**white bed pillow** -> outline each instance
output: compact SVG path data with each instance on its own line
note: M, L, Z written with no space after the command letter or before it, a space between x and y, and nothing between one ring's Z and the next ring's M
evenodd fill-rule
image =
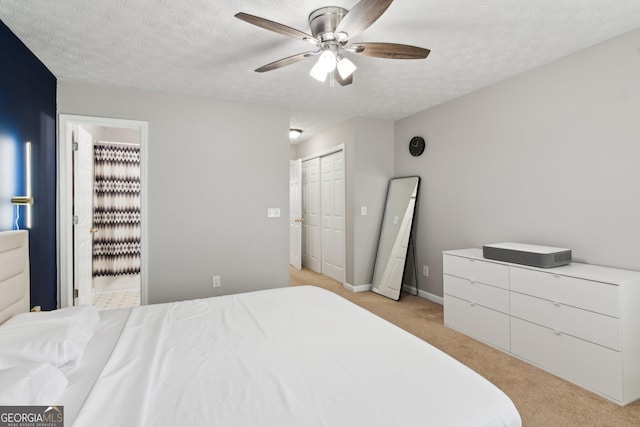
M20 313L15 315L6 321L4 325L35 324L54 324L63 323L68 324L80 329L80 332L87 336L87 340L91 338L98 323L100 318L97 309L91 305L82 305L49 311Z
M23 405L51 405L60 404L59 400L68 384L68 380L59 370L47 363L31 363L3 370L0 371L0 405L12 406Z
M0 369L6 369L29 363L46 362L57 368L69 362L77 360L81 357L90 338L85 331L69 323L61 322L40 323L19 322L15 324L4 323L0 328Z

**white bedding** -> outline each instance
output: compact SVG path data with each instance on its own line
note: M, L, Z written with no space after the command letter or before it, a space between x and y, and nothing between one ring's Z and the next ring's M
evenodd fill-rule
M310 426L521 426L519 414L507 396L478 374L423 341L332 293L315 287L293 287L228 296L140 307L132 310L110 356L76 418L73 426L239 426L305 427ZM70 386L63 402L68 425L90 376L69 372Z
M78 363L68 368L63 368L63 374L69 379L69 383L63 395L65 424L70 425L80 409L105 365L121 334L131 309L121 309L100 312L100 321L94 332L94 338L89 342L82 358Z

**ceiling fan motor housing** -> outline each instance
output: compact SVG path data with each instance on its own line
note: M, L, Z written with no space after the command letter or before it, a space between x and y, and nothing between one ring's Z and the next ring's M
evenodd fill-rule
M317 9L310 14L308 19L310 28L313 36L324 42L324 41L335 40L335 31L341 21L348 12L349 11L341 7L329 6Z

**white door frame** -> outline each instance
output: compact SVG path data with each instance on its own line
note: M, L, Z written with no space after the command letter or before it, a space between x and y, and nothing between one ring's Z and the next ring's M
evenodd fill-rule
M114 127L138 130L140 134L141 200L141 276L140 291L141 305L146 305L148 301L147 225L148 209L147 197L148 181L148 122L143 121L64 114L59 114L57 161L57 191L58 207L57 224L58 268L59 272L58 283L58 307L68 307L73 305L73 180L72 143L71 134L73 124L91 125L105 127Z
M300 159L302 162L316 158L318 158L332 154L337 153L335 152L343 151L343 155L344 155L346 160L346 154L345 145L343 144L339 144L339 145L332 147L316 153L306 156Z
M290 177L289 200L289 204L290 256L290 264L298 270L302 270L302 225L301 221L302 215L302 162L299 158L298 160L290 160Z

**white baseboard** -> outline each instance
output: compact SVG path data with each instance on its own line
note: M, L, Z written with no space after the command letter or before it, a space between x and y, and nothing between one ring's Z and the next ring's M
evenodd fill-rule
M350 284L344 281L343 286L344 288L352 292L356 293L370 291L371 289L371 285L361 285L355 286Z
M418 291L418 296L443 306L443 298L434 294L421 290ZM416 293L416 288L412 286L403 285L402 290L405 292L415 295Z
M355 293L366 292L371 290L372 285L368 284L355 286L348 283L344 281L343 286L345 289ZM441 305L443 305L443 298L434 294L421 290L419 290L418 295L420 297ZM416 288L404 285L402 289L405 292L415 295L416 293Z

